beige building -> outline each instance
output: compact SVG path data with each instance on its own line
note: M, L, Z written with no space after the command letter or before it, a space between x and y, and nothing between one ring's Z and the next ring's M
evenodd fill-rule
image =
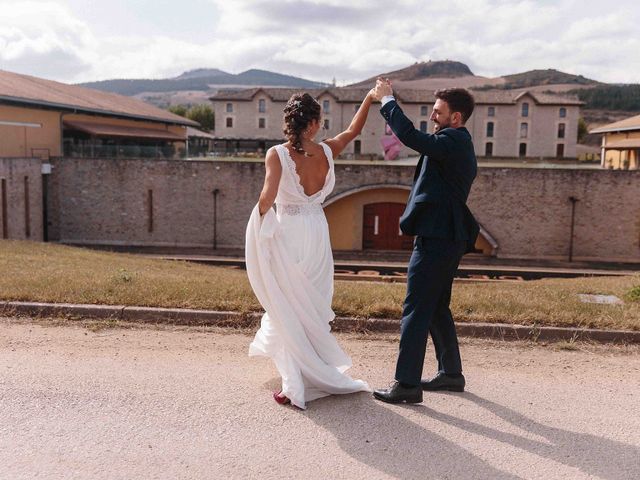
M559 96L512 90L473 91L477 103L474 113L467 123L474 140L476 152L479 157L575 158L580 101ZM290 96L300 90L275 88L255 88L246 90L220 92L211 98L216 118L216 150L222 153L236 153L246 151L262 151L283 141L282 124L283 109ZM319 135L326 138L336 135L347 127L368 90L348 88L308 90L322 105L324 131ZM391 133L375 105L372 109L362 134L346 148L343 158L383 158L382 138ZM424 131L432 131L434 125L429 119L436 99L431 91L400 89L394 95L416 127ZM415 156L415 152L403 146L399 157Z
M640 115L629 118L600 127L590 131L590 133L597 134L603 134L602 138L601 155L601 164L603 168L629 170L636 170L640 168Z
M46 159L53 157L141 157L172 158L186 151L187 126L198 127L197 123L130 97L80 87L0 70L0 158L29 158L34 157Z

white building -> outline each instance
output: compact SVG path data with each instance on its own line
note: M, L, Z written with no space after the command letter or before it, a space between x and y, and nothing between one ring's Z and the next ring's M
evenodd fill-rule
M580 101L560 96L513 90L472 91L476 102L474 113L466 124L473 137L476 153L480 157L575 158ZM226 153L235 153L245 151L264 151L271 146L283 142L283 109L290 96L301 90L278 88L255 88L238 91L223 91L211 97L216 119L215 133L217 150ZM330 138L347 127L368 90L349 88L329 88L325 89L308 90L322 105L322 119L325 129L318 137ZM383 158L381 139L391 133L379 112L379 104L374 104L362 133L342 154L347 158ZM432 91L399 89L394 93L403 110L419 130L432 131L433 125L429 118L436 99ZM415 156L415 152L404 146L399 157Z

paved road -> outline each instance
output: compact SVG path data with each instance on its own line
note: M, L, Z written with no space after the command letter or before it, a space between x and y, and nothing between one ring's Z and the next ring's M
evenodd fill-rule
M279 383L270 361L245 357L250 334L179 327L90 329L78 324L49 325L39 322L5 318L0 319L0 479L208 479L212 478L405 479L577 479L581 478L640 479L640 347L583 346L571 351L529 344L466 340L462 344L469 390L462 394L428 394L419 406L395 406L375 402L368 393L312 401L306 411L275 405L269 394ZM380 387L390 379L397 346L395 336L360 337L341 334L340 342L355 360L352 374Z

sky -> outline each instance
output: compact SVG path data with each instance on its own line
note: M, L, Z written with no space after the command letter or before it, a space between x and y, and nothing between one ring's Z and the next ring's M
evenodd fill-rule
M640 7L637 0L620 0L608 3L589 0L467 0L431 1L395 0L89 0L0 0L0 69L71 83L118 78L171 78L193 68L217 68L232 73L258 68L320 81L347 84L422 61L450 59L466 63L476 75L492 77L535 69L553 68L605 82L618 83L640 83Z

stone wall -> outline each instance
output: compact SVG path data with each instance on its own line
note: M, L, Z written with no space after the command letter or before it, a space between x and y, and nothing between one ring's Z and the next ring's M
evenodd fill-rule
M218 188L217 231L217 247L243 247L246 222L262 188L264 169L262 161L182 161L61 159L54 162L52 189L49 205L58 240L73 243L127 245L213 246L213 191ZM481 168L469 200L470 207L483 226L499 244L498 257L563 259L568 257L571 223L571 196L576 198L573 254L576 260L640 261L640 171L623 171L511 168ZM387 186L394 192L402 185L410 186L414 169L411 165L351 162L336 164L336 187L332 197ZM153 226L149 232L149 189L153 197Z

